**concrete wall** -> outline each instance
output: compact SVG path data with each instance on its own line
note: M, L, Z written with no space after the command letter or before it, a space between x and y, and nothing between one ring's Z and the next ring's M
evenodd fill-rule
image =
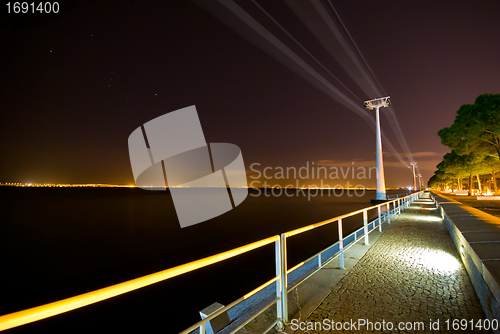
M437 205L465 266L479 298L487 318L491 320L497 319L500 323L500 219L479 210L433 193ZM493 333L500 333L499 329Z

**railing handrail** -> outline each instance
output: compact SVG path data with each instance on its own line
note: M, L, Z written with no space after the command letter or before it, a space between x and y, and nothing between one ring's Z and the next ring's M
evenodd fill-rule
M270 280L250 292L186 329L181 333L187 333L199 327L203 334L206 323L240 302L250 297L273 283L277 281L277 296L268 306L275 302L278 302L278 318L275 323L287 321L287 303L286 299L287 283L287 275L311 259L312 257L289 270L286 267L286 239L292 236L362 213L364 218L365 238L367 237L367 211L386 206L390 214L390 205L393 204L393 210L396 210L395 204L397 201L399 210L401 205L400 201L407 199L411 200L424 191L419 191L400 198L388 201L329 219L297 229L263 239L220 253L158 272L82 294L54 302L0 316L0 331L26 324L50 317L126 293L207 266L267 245L274 243L276 248L275 252L277 268L276 275ZM340 237L338 242L341 246L339 252L343 263L343 259L341 225L339 227ZM379 209L379 224L382 223ZM335 243L328 247L333 247Z
M369 210L376 209L377 207L386 206L404 198L410 196L410 195L396 199L386 201L386 202L361 209L345 214L332 218L316 223L312 224L293 230L284 233L285 237L290 237L325 225L335 222L341 219L347 218Z

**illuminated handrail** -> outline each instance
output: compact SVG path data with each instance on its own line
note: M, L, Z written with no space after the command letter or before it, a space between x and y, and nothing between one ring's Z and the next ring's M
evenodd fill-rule
M324 221L309 225L304 227L289 231L284 233L286 237L290 237L322 226L338 221L336 220L347 218L358 214L367 211L378 208L378 207L387 206L390 204L397 202L405 197L392 200L379 204L348 213L343 215L328 219Z
M230 333L234 333L273 304L277 303L277 319L263 332L265 333L277 324L282 328L288 319L287 292L300 284L322 267L335 258L340 255L341 269L344 269L342 223L343 219L363 213L364 226L345 238L346 239L364 228L365 243L368 244L368 227L367 214L369 210L377 209L378 213L379 230L381 231L382 218L381 207L386 205L387 213L386 217L389 224L391 213L400 213L424 191L420 191L407 196L392 200L313 224L264 239L221 253L158 272L93 291L36 307L0 316L0 331L26 324L50 317L111 298L194 270L202 268L207 266L270 244L275 242L275 253L276 273L275 277L243 296L180 333L186 334L198 328L200 329L200 334L205 334L206 323L241 302L249 298L270 285L276 282L276 297ZM287 254L286 239L291 237L334 222L338 222L339 232L339 253L333 256L325 263L321 264L321 253L335 245L336 243L306 260L287 271ZM319 261L318 269L303 278L291 288L288 287L287 278L289 274L318 255ZM376 226L376 221L374 221L372 232ZM392 203L393 209L389 209Z

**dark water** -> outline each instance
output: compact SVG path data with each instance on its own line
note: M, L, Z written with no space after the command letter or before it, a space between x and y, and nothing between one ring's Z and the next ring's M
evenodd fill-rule
M361 197L344 195L339 197L324 192L322 196L311 197L309 202L307 196L280 197L250 196L237 208L212 220L180 229L169 192L122 188L18 188L0 187L1 205L0 242L1 276L0 315L69 297L165 269L359 209L368 206L375 193L369 190ZM177 333L201 319L197 312L216 301L226 305L260 285L274 276L274 246L270 245L260 249L214 265L84 308L11 330L13 332L115 332L124 330L143 333L156 332L160 327L164 333ZM337 225L332 224L289 239L288 243L290 267L337 241ZM344 220L344 235L348 234L362 226L362 215ZM372 219L377 213L370 212Z

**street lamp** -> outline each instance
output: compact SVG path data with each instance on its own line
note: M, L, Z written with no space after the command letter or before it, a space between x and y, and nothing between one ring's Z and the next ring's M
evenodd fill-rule
M413 189L415 192L417 188L416 187L416 179L415 168L417 164L418 163L414 162L409 164L412 166L413 178Z
M379 98L367 101L364 102L365 107L370 110L375 109L376 119L376 156L377 174L376 178L377 186L376 201L383 201L387 200L386 196L385 183L384 171L383 164L383 158L380 125L379 107L387 107L390 103L390 96L386 96L388 97Z
M422 176L421 174L417 174L419 182L418 181L419 186L419 190L423 189L422 188Z

